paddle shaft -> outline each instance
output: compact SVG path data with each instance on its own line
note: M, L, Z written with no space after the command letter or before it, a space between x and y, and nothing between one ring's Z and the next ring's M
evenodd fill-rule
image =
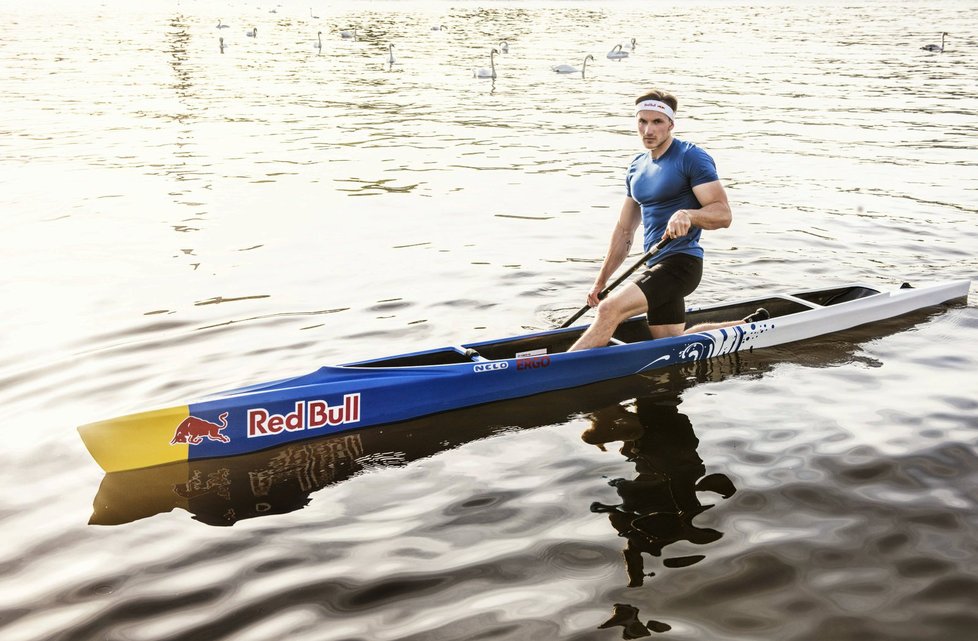
M633 273L654 256L669 243L673 239L664 238L648 251L634 264L630 267L597 295L599 299L605 298L612 290L623 282ZM563 323L559 328L564 328L568 327L587 312L590 308L590 305L585 305L572 316Z

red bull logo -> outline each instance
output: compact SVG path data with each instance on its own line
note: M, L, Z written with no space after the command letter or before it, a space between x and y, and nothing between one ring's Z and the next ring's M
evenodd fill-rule
M247 415L247 438L253 438L278 434L284 431L293 432L359 422L360 418L360 393L344 395L342 406L331 406L324 400L300 401L296 402L293 411L286 414L273 414L263 408L249 409Z
M187 443L193 445L201 443L204 438L213 441L228 443L231 439L220 432L228 426L227 420L228 412L223 412L218 418L220 425L194 416L189 416L180 423L170 444Z

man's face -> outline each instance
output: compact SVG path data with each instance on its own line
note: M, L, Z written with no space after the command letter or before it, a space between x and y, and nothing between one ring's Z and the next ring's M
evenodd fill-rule
M637 113L637 130L643 142L645 148L653 150L663 144L668 138L673 127L673 122L665 115L657 111L644 110Z

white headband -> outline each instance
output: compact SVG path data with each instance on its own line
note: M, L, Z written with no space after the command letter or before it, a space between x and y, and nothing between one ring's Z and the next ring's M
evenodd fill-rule
M635 105L636 116L639 112L647 110L659 112L667 116L671 121L675 122L675 113L670 106L660 101L654 100L645 100Z

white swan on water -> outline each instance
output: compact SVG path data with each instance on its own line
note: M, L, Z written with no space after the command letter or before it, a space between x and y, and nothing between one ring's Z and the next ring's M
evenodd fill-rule
M508 53L509 51L509 46L507 41L501 41L499 44L499 50L503 53Z
M622 49L626 48L633 52L636 48L637 41L635 37L629 39L629 41L622 44Z
M622 44L618 44L610 51L605 55L609 59L620 60L629 56L629 52L623 51Z
M590 54L585 57L581 70L575 67L567 64L563 64L551 67L553 71L559 74L568 74L580 72L583 78L586 71L586 65L589 60L593 62L595 58Z
M230 25L222 24L222 20L220 18L219 20L216 28L221 29L231 28L230 27Z
M317 32L317 41L314 45L314 48L322 50L322 44L321 39L322 31Z
M389 45L389 51L387 59L388 64L391 65L395 64L396 58L393 52L394 45L391 42Z
M440 24L438 25L432 26L430 30L433 31L440 31L449 29L445 26Z
M340 32L341 38L346 39L352 39L356 40L357 37L356 32L356 27L352 31L348 30L344 30Z
M249 37L256 38L257 36L257 28L253 26L252 30L246 32L246 36Z
M950 34L943 32L942 35L941 45L929 44L921 47L922 50L934 52L943 52L945 45L945 37Z
M474 70L473 75L477 78L488 78L495 79L497 76L494 61L494 56L500 52L497 49L493 48L490 54L490 59L491 69L481 68Z

